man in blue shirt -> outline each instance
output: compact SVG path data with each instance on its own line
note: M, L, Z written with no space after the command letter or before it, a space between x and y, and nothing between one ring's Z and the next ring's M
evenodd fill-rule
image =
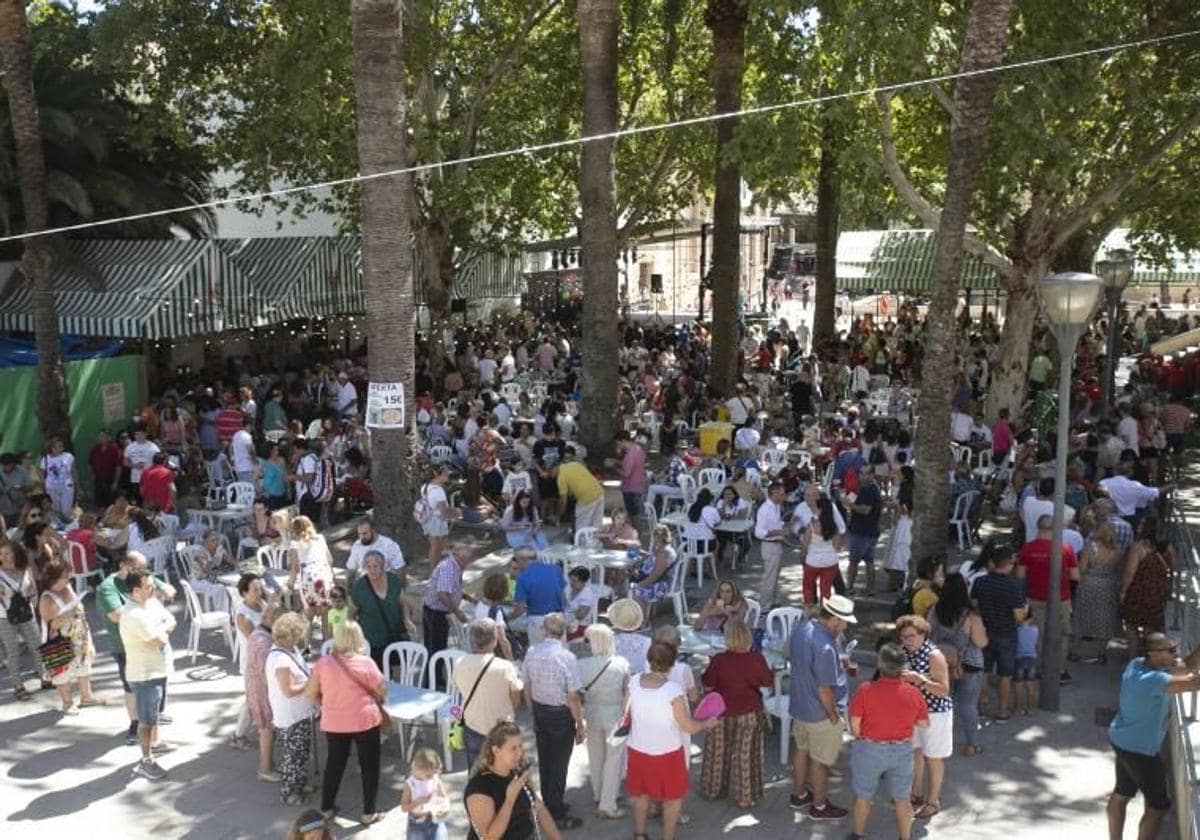
M848 696L848 684L837 639L855 620L853 600L836 594L822 601L820 617L794 625L790 643L791 687L788 712L793 719L792 733L796 748L793 760L793 777L794 791L790 798L790 806L798 811L807 807L810 819L833 820L844 818L847 812L827 800L828 771L840 754ZM805 786L811 775L811 791Z
M846 583L848 591L853 592L859 564L865 562L867 575L867 596L875 595L875 575L874 552L880 533L880 522L883 504L882 495L874 477L874 465L865 462L860 468L860 482L858 492L849 507L850 516L847 528L849 555Z
M542 630L544 617L552 613L560 613L564 611L563 596L566 584L560 564L538 562L535 551L525 548L515 552L512 561L513 570L516 574L515 605L508 622L510 628L518 632L525 630L528 634L531 646L544 640Z
M1160 826L1171 805L1165 764L1160 755L1165 736L1172 695L1200 690L1200 674L1195 670L1200 663L1200 647L1190 653L1184 661L1179 660L1174 642L1163 633L1151 633L1145 639L1145 655L1131 660L1123 674L1120 688L1118 712L1109 726L1109 737L1116 754L1116 783L1107 805L1110 840L1118 840L1122 837L1128 803L1140 790L1145 798L1146 807L1137 835L1142 840L1157 837Z

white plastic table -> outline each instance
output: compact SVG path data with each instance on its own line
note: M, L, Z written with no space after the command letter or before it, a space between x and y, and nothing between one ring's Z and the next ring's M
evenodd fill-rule
M405 725L418 723L422 718L433 715L450 703L450 696L446 693L389 681L387 685L387 694L383 707L397 725L401 742L401 752L406 762L411 761L411 753L416 743L405 746Z

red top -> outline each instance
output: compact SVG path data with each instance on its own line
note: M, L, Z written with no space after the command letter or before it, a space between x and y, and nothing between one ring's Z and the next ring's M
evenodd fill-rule
M175 477L174 472L168 467L164 465L152 465L142 471L139 484L141 494L144 502L148 504L153 503L161 510L165 512L172 512L172 503L170 489Z
M743 652L725 651L714 656L700 678L704 687L720 692L726 705L725 716L733 717L761 711L763 706L759 688L773 685L773 676L764 658L760 653L752 651Z
M228 445L234 434L242 428L243 420L243 415L241 411L235 408L225 408L218 412L216 420L216 426L219 440L222 445Z
M107 445L95 444L89 453L88 462L94 478L104 482L110 482L114 480L118 470L123 465L123 455L122 448L111 440Z
M1051 541L1047 539L1037 539L1025 544L1019 554L1019 565L1026 569L1026 588L1028 599L1036 601L1048 601ZM1062 562L1060 586L1060 601L1070 600L1069 570L1078 566L1073 549L1064 542L1062 549Z
M861 683L848 706L849 717L861 719L859 737L872 741L902 741L911 739L915 723L929 719L926 702L918 689L896 677L881 677L875 681Z

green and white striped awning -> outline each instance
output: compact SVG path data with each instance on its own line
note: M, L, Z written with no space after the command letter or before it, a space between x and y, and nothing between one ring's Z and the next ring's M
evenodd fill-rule
M193 240L77 240L67 245L82 262L96 271L103 284L103 289L93 288L90 280L69 269L55 268L54 280L62 333L123 338L156 338L205 334L223 329L221 319L223 291L211 266L209 242ZM31 284L24 280L17 280L0 306L0 330L20 332L33 331L33 305Z
M104 281L102 290L93 289L88 279L64 268L56 269L55 284L62 333L93 336L154 339L211 334L225 330L267 326L295 318L316 318L364 312L360 238L355 236L199 240L73 241L67 246ZM453 296L473 299L518 296L526 290L519 254L468 252L459 257ZM0 306L0 331L32 332L33 310L30 284L17 280ZM414 280L420 302L419 266L414 253Z
M850 231L840 234L837 247L836 270L838 289L849 291L879 291L923 293L930 289L932 281L935 231L919 230ZM960 271L960 289L994 289L999 285L996 271L974 255L964 253Z

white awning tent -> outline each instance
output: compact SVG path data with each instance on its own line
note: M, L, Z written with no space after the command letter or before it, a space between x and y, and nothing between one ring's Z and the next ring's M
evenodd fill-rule
M841 290L860 292L877 291L927 293L932 286L935 232L927 229L906 230L845 231L839 235L836 258L837 288ZM998 281L996 270L976 256L964 253L960 270L960 289L997 289Z

